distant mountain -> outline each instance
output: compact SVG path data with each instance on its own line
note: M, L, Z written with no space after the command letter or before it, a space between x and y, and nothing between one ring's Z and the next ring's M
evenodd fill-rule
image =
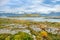
M60 16L60 12L52 12L48 14L39 14L42 16Z
M5 16L9 17L14 16L22 16L22 14L18 14L12 13L0 13L0 16Z
M4 17L2 16L13 17L39 17L41 15L35 14L28 14L24 13L26 14L21 14L9 13L0 13L0 16Z
M46 16L60 16L60 12L51 12L51 13Z
M60 16L60 12L52 12L48 14L36 13L27 14L29 13L20 14L16 13L17 14L13 13L0 13L0 17L1 16L13 17L18 16L19 17L23 16L21 17L25 16L23 17L27 16L25 17L36 17L47 16Z

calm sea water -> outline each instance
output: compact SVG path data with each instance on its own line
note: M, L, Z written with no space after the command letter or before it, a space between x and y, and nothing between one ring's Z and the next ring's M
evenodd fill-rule
M42 17L21 17L19 18L10 18L13 19L23 20L27 20L36 21L40 22L39 21L45 22L43 21L54 22L60 22L60 19L46 19Z
M24 17L14 18L4 17L0 17L1 18L5 18L12 19L23 20L27 20L36 21L41 22L39 21L45 22L43 21L54 22L60 22L60 19L46 19L43 17Z

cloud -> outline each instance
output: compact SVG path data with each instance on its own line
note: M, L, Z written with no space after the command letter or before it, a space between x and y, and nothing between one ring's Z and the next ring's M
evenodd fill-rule
M58 5L53 6L55 7L51 7L40 5L33 5L29 7L28 8L28 9L24 11L27 12L38 12L47 14L51 12L60 12L60 6Z
M55 5L55 7L53 8L55 12L60 12L60 5Z
M0 0L0 6L3 6L7 4L10 0Z
M9 13L23 13L23 12L40 12L40 13L44 13L47 14L51 12L60 12L60 5L57 4L56 6L55 4L52 5L52 4L45 4L45 3L43 3L44 2L44 0L6 0L4 1L4 0L0 0L1 4L0 4L0 10L6 12L7 13L9 12ZM57 1L57 0L53 0L53 1ZM59 1L59 0L58 0ZM47 2L47 1L46 2Z
M60 0L51 0L54 2L60 1Z
M52 0L51 2L55 4L59 4L60 6L60 0Z

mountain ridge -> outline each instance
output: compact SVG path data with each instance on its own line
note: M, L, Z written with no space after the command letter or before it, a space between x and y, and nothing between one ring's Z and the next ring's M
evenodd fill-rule
M0 16L25 16L29 15L27 16L32 15L43 16L60 16L60 12L52 12L48 14L37 13L33 13L29 14L28 13L22 14L18 14L16 13L17 14L13 13L0 13Z

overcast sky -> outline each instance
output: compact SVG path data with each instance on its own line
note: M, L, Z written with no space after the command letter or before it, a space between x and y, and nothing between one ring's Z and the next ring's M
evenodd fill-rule
M51 12L60 12L60 0L0 0L0 12L3 11L9 13L11 12L14 13L20 12L18 13L27 12L35 12L46 13L47 14Z

